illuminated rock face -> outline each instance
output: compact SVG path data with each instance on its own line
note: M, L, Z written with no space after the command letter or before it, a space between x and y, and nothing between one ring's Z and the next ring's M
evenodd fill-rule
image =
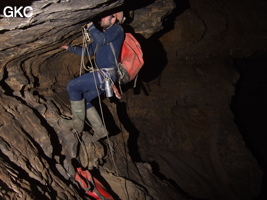
M81 28L87 21L95 19L102 13L107 13L123 5L123 1L54 1L50 1L24 1L23 5L13 1L8 4L0 3L2 11L5 6L29 6L33 8L32 16L28 18L0 18L0 112L0 179L1 196L5 199L83 199L83 193L70 181L63 167L70 172L78 165L91 170L94 175L101 175L104 184L116 199L187 199L191 197L203 199L251 199L260 193L262 173L255 159L247 148L234 120L230 106L239 75L234 67L233 58L247 57L265 48L266 44L264 24L255 23L257 18L251 10L251 6L258 10L257 15L261 17L266 16L264 1L250 6L246 1L232 3L223 1L176 1L176 5L171 1L157 1L127 2L127 6L133 20L128 19L140 42L144 51L145 65L139 75L137 88L124 86L126 101L119 101L114 98L103 100L103 110L110 138L94 144L79 144L91 133L90 126L86 125L85 132L77 138L76 133L58 125L58 120L63 116L71 116L66 83L80 73L80 57L73 55L60 49L61 45L73 43L78 45L82 44ZM79 146L77 152L72 148L72 144L65 141L66 136ZM70 161L74 157L75 165Z

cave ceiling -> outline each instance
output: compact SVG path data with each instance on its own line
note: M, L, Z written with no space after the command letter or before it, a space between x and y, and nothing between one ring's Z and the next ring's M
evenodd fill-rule
M94 20L103 15L123 9L127 13L131 13L131 26L134 27L136 32L141 34L147 38L157 31L162 29L162 19L166 15L171 12L175 5L171 0L162 2L158 1L138 1L134 3L128 2L127 4L123 0L113 1L97 0L91 1L81 0L77 1L69 0L70 1L51 0L46 1L23 1L23 3L16 1L1 3L0 34L1 32L0 43L0 68L1 78L3 77L4 69L12 60L20 64L26 60L33 57L39 57L51 55L58 53L60 46L73 40L81 35L81 28L86 22ZM30 17L5 17L8 11L15 15L9 9L4 12L5 6L11 6L15 12L14 5L18 8L23 7L30 6L32 9ZM145 10L140 8L146 6ZM134 15L132 10L136 10ZM23 8L20 12L23 14Z

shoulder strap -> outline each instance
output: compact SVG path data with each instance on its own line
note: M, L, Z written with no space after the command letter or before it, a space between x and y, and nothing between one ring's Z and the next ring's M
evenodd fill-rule
M110 43L109 43L114 56L115 61L117 68L117 72L119 76L123 75L122 74L121 70L120 69L119 64L116 57L114 46L113 45L111 41ZM113 90L115 94L118 99L121 99L121 96L118 91L115 85L113 83ZM122 94L121 83L120 77L118 79L118 80L120 91L121 95Z
M117 68L117 70L119 75L122 76L122 72L119 66L118 60L117 60L114 47L111 41L110 43L109 43L114 56L115 61ZM119 82L120 84L120 79Z
M117 68L118 66L118 62L116 56L114 47L112 43L113 42L108 43L110 44L111 49L113 53L116 64Z

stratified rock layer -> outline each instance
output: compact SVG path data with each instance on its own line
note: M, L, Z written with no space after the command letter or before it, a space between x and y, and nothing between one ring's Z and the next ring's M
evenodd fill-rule
M232 58L238 56L248 56L266 47L264 24L256 25L249 1L179 1L175 5L173 1L137 1L125 3L133 18L127 22L133 29L144 50L145 65L139 75L138 88L132 89L130 84L122 87L125 92L123 100L119 101L114 98L104 100L102 106L105 121L110 134L108 139L90 144L81 142L93 131L86 125L84 133L80 135L59 125L58 120L63 117L71 117L69 99L66 89L67 82L85 71L80 65L80 57L59 49L64 44L82 44L81 29L84 24L103 13L113 12L123 5L124 1L76 1L42 0L28 2L34 9L32 18L0 18L0 90L0 161L0 196L5 199L85 199L85 194L69 177L75 170L73 160L96 176L100 176L103 183L115 199L158 199L156 200L197 198L204 199L251 199L259 195L261 183L262 173L255 159L247 148L234 122L234 117L230 109L230 104L238 77L231 62ZM252 6L258 9L257 16L266 16L264 1ZM74 143L79 145L77 151L72 148ZM73 143L65 142L67 136Z

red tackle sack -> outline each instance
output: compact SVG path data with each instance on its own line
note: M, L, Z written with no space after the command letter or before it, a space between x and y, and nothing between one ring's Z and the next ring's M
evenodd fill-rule
M105 188L96 178L92 177L89 171L87 170L82 170L82 168L76 168L77 172L75 176L75 179L89 196L94 198L96 200L114 200L112 196L107 192Z
M121 53L119 62L117 62L118 67L119 83L123 83L123 84L127 83L135 78L142 67L144 65L143 54L140 43L138 42L134 36L130 33L125 33L125 37L124 41L122 45ZM111 47L114 55L115 57L115 52L112 44L111 42Z

